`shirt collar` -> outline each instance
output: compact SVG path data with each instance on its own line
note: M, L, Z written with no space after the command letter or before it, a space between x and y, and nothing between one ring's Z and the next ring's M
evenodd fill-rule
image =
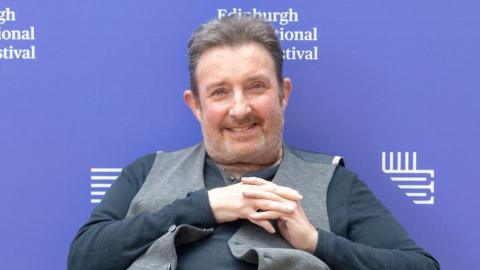
M240 182L240 178L243 177L256 177L271 181L277 172L280 165L280 161L275 164L269 167L261 169L257 171L252 172L245 174L238 178L235 177L229 174L224 170L223 169L218 167L212 159L207 155L205 160L206 164L206 166L208 166L216 171L220 174L227 184L234 184Z

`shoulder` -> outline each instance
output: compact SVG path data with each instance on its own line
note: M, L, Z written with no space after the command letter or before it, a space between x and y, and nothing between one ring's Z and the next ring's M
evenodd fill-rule
M145 180L151 169L156 158L158 152L153 152L144 155L138 158L132 162L122 169L122 173L119 179L125 179L129 182L134 186L138 188L142 186Z
M329 186L328 195L331 200L344 205L349 205L350 208L366 209L372 206L379 209L384 207L381 203L370 189L365 182L361 180L357 174L346 168L338 166L335 171Z
M128 164L125 168L132 169L140 168L144 168L151 167L156 157L159 152L153 152L146 154L136 159L132 162Z
M342 166L337 166L332 177L329 187L329 191L331 192L333 196L338 196L341 194L349 196L353 188L357 186L360 182L363 184L356 173Z
M201 143L196 145L185 148L175 150L167 151L158 151L146 154L138 158L126 166L122 171L123 173L132 174L139 176L138 178L145 180L145 179L155 163L160 158L170 158L179 157L192 152L198 151L202 147Z
M201 154L203 150L203 146L201 143L189 147L176 150L166 151L158 151L147 154L138 158L129 164L122 170L122 174L125 174L136 183L139 188L143 184L151 170L156 164L163 163L168 162L166 163L176 162L185 157L190 155Z

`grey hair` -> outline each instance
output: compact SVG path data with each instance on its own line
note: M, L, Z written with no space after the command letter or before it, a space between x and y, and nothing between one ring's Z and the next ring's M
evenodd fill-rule
M196 69L200 58L203 53L209 49L214 47L227 46L234 47L253 42L264 47L268 52L272 58L274 65L277 78L279 85L283 80L283 51L279 40L272 25L260 17L256 16L241 14L243 15L233 15L224 17L220 19L214 19L204 24L199 26L191 36L188 43L189 69L190 83L191 89L195 96L198 96L198 87L196 77Z

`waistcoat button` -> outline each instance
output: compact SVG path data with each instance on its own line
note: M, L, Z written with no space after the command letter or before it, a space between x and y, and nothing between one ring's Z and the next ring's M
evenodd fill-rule
M176 225L174 224L175 225L171 225L168 230L170 233L174 232L176 229Z

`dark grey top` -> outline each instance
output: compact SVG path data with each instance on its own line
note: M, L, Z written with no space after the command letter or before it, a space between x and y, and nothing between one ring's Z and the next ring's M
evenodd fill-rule
M130 203L144 182L154 162L155 154L150 154L139 159L124 169L120 177L116 180L99 205L94 210L88 222L81 228L72 244L69 256L69 269L125 269L139 256L144 253L151 243L166 232L172 224L187 224L206 228L214 226L215 230L211 236L190 244L178 247L178 269L256 269L256 266L235 259L231 254L226 243L239 226L239 221L221 224L216 223L209 205L207 190L225 185L231 182L227 176L223 177L213 163L207 158L204 169L205 188L195 191L156 212L146 213L130 218L125 218ZM328 188L327 207L331 233L319 229L319 239L315 254L333 269L439 269L438 262L428 253L416 245L388 211L359 179L356 175L339 165ZM271 180L276 172L276 167L249 174Z

